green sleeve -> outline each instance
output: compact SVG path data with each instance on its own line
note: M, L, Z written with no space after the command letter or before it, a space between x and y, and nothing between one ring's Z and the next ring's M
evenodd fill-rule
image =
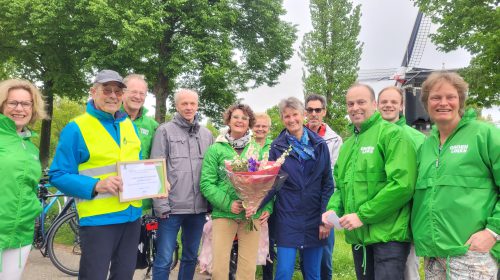
M488 154L482 155L484 161L489 165L491 173L493 177L493 181L497 189L497 199L495 207L491 216L487 219L487 223L486 227L498 234L500 234L500 147L500 129L493 127L491 127L488 132L487 135L485 151Z
M201 177L200 184L200 189L205 198L216 208L220 209L226 212L230 212L232 202L224 187L225 181L219 177L219 165L218 158L219 156L216 143L208 148L204 156L202 167Z
M257 218L261 216L262 213L266 211L270 213L268 214L272 214L273 213L274 203L274 198L267 203L267 204L263 206L261 210L260 210L255 214L253 218Z
M402 130L398 129L392 133L388 133L382 142L385 160L386 185L370 200L361 205L357 213L361 221L365 224L379 223L403 207L408 204L413 195L416 178L416 153L409 137L403 134Z

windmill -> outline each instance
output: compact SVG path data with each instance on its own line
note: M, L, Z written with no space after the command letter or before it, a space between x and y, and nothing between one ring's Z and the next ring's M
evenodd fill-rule
M358 73L358 81L371 81L394 80L396 86L403 88L405 92L405 112L407 124L421 130L428 130L430 127L430 120L420 101L420 95L421 85L428 75L434 71L433 69L417 68L424 52L431 25L431 20L419 11L415 20L408 44L402 60L401 66L397 68L362 70Z

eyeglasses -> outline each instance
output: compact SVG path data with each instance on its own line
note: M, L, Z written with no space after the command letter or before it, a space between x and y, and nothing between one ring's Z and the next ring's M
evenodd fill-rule
M147 94L147 92L145 92L134 90L126 90L127 93L131 95L138 95L142 97L146 96Z
M124 93L122 88L116 88L114 89L110 87L104 87L103 86L102 91L106 96L110 96L113 92L116 96L122 96L123 94Z
M324 108L312 108L308 107L310 108L306 108L307 113L311 114L312 113L314 112L319 114L320 113L321 113Z
M236 120L240 120L247 121L249 120L249 117L246 116L232 115L231 118Z
M6 104L7 107L13 109L17 108L18 105L22 105L20 106L24 109L28 109L32 108L33 104L33 102L31 101L21 101L9 100L11 101L7 101Z

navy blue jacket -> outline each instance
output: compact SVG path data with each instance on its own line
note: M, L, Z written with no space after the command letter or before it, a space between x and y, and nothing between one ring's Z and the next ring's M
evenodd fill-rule
M309 136L310 142L314 149L316 159L311 159L300 163L297 153L292 150L282 166L281 170L289 174L289 176L277 193L274 208L275 219L276 241L277 245L281 247L286 247L305 248L322 246L326 244L326 240L319 240L319 227L321 223L321 215L325 212L328 201L333 192L334 188L329 151L326 143L321 137L304 126L304 132L307 131ZM269 160L276 160L289 147L284 129L271 145Z

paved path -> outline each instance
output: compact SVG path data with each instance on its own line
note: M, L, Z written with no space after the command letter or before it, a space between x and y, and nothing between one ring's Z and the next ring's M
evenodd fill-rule
M77 279L77 277L72 277L65 274L59 271L52 263L48 257L44 258L38 250L32 250L29 257L25 270L24 269L22 280L45 280L60 279L58 280L67 279ZM136 270L133 280L140 280L145 279L144 277L146 270ZM210 278L202 274L196 273L194 279L195 280L205 280ZM178 264L177 267L171 272L170 277L172 279L177 279L178 268L179 266Z

